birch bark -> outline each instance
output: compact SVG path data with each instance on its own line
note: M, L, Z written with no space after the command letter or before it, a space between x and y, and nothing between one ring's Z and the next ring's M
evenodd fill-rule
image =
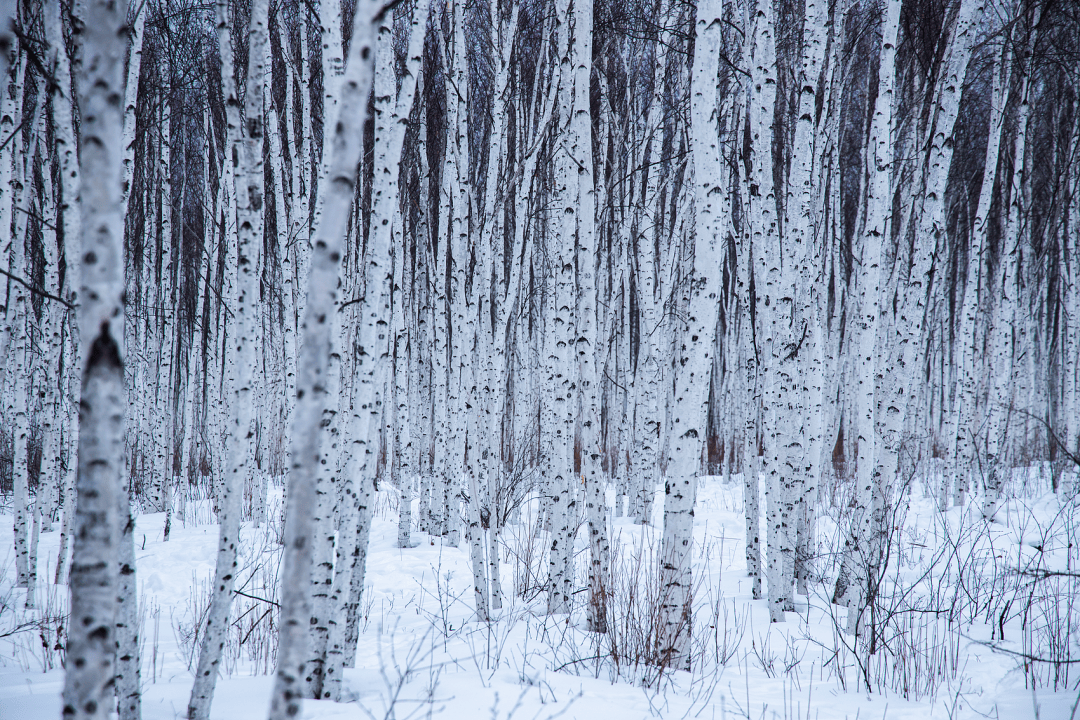
M64 381L65 398L68 404L63 431L67 450L63 489L63 519L54 580L54 584L67 583L68 568L68 549L75 523L78 432L78 400L81 394L81 387L77 332L71 329L76 320L71 313L65 324L66 350L71 360L67 363L68 369ZM73 276L69 281L71 287L75 286L77 281Z
M222 0L217 3L217 28L227 120L226 142L232 161L236 164L236 221L238 228L237 291L233 307L235 352L231 426L228 441L226 472L219 499L219 533L213 594L200 647L198 665L187 712L189 720L206 720L209 716L225 639L235 579L244 483L250 472L248 454L251 441L252 405L251 390L255 365L258 301L257 255L263 241L262 204L263 200L262 95L268 16L268 0L257 0L252 4L251 23L248 35L249 63L247 75L245 138L240 135L240 109L234 78L232 33L228 3Z
M11 49L16 58L14 72L9 76L8 72L2 73L3 85L0 89L0 130L6 138L13 135L16 116L22 118L26 60L24 62L16 41ZM13 199L15 186L12 181L16 163L15 142L4 144L0 151L0 228L10 229L14 208ZM12 326L13 314L10 304L10 294L5 293L4 302L4 321L0 330L0 361L8 368L9 363L12 335L14 330ZM3 259L7 262L10 269L15 269L14 254L19 250L9 233L1 247ZM10 92L9 77L14 80L14 93Z
M47 37L50 46L56 49L55 75L58 80L53 92L54 133L57 153L60 159L61 183L61 195L59 201L60 222L64 238L63 253L66 265L65 287L60 294L71 303L75 297L77 259L82 229L78 203L80 182L80 172L73 114L73 80L60 20L59 9L47 2L45 16ZM59 418L74 415L73 408L65 410L63 391L74 379L74 373L67 369L68 378L56 378L57 439L67 439L66 443L60 441L56 458L56 473L60 468L60 449L67 446L69 471L64 483L65 525L69 526L74 510L74 487L68 486L73 477L77 433L65 432ZM54 325L51 335L60 344L56 350L57 360L62 361L64 356L65 316L61 315L54 319ZM78 345L72 344L70 356L63 366L76 369ZM57 562L57 580L61 575L62 561ZM0 227L6 227L0 220ZM61 550L62 557L67 552Z
M1028 170L1027 145L1031 106L1030 90L1033 71L1032 60L1038 35L1038 28L1041 11L1041 5L1035 11L1019 69L1022 73L1019 105L1017 112L1007 218L1002 237L1003 245L998 269L1000 302L994 306L990 336L991 375L987 401L987 463L990 469L983 506L983 518L992 519L996 513L1003 473L1007 472L1006 453L1008 442L1006 435L1009 419L1013 412L1016 392L1015 369L1018 300L1020 289L1019 267L1022 237L1026 230L1021 227L1021 217L1026 199L1024 195L1025 180ZM967 488L962 482L954 490L954 502L962 504Z
M889 237L893 151L892 141L896 43L899 25L900 0L888 0L882 27L882 40L876 97L868 142L869 180L867 185L865 226L862 235L862 261L859 277L859 320L856 388L858 448L857 495L852 531L845 543L844 557L833 600L845 598L848 608L848 632L858 634L866 618L864 604L872 557L871 539L874 519L872 509L876 477L875 384L878 371L876 345L881 308L880 267L883 260L883 245Z
M322 684L319 697L338 702L341 696L342 669L344 665L348 624L351 614L346 608L350 593L350 584L353 577L354 565L352 560L358 551L358 527L361 520L369 523L370 517L362 518L360 507L362 500L356 491L356 486L349 469L355 468L355 464L350 457L343 474L339 505L341 510L338 525L338 539L334 565L333 584L329 601L330 610L328 635L325 646L325 657L323 661ZM358 445L362 451L366 445Z
M136 564L134 542L135 520L131 513L131 500L127 484L122 481L116 496L119 550L116 626L116 694L120 720L141 720L141 669L139 635L139 606L137 594Z
M678 346L671 462L665 489L664 522L660 556L660 584L662 588L660 658L667 666L690 670L692 580L691 557L698 468L706 431L708 394L718 310L720 260L727 217L724 207L725 194L721 185L722 168L719 149L718 70L722 23L722 3L718 0L703 0L697 9L695 50L691 81L691 134L694 169L695 233L693 273L684 286L689 308L686 329Z
M11 361L7 364L12 390L7 399L7 418L14 418L12 470L17 587L28 587L29 537L32 521L29 508L29 459L28 446L30 426L29 413L31 350L30 320L34 313L28 287L21 283L13 283L15 299L7 313L8 335L13 345L9 350ZM28 108L18 105L31 124L28 141L22 149L16 141L15 166L13 189L14 232L10 236L11 249L10 258L11 266L18 272L28 274L31 265L27 251L28 220L34 209L31 204L34 197L32 160L39 140L45 131L45 102L32 102ZM23 139L13 136L14 141Z
M80 79L80 166L95 182L81 189L83 241L81 262L72 262L71 271L81 267L79 323L83 361L83 380L80 422L78 493L70 584L71 599L62 715L69 719L107 718L111 712L114 676L117 555L116 501L123 467L124 409L125 405L122 322L124 285L122 196L121 97L125 36L121 30L126 20L125 2L94 0L87 5Z
M341 86L339 109L328 146L331 162L325 180L322 213L315 228L297 384L297 406L293 422L282 578L281 617L277 671L270 709L270 720L282 720L299 715L308 621L311 613L310 584L311 546L314 485L319 463L319 423L325 399L330 340L329 315L338 299L339 274L350 207L352 203L362 145L360 132L373 75L374 25L379 5L367 0L357 4L348 61Z
M606 632L609 583L609 544L607 536L607 514L605 485L601 469L600 384L597 370L598 352L596 297L597 244L595 234L595 185L593 175L593 148L590 98L593 34L593 9L591 0L575 0L573 14L574 25L571 58L573 70L573 106L570 121L569 153L577 171L577 245L578 291L576 331L574 346L578 368L578 400L582 412L581 435L581 458L590 541L588 625L593 632Z
M315 487L316 501L313 519L311 583L312 610L309 623L308 658L305 663L304 698L322 699L326 657L331 623L330 602L334 586L335 534L340 506L339 466L341 458L340 405L342 370L341 350L349 345L343 339L341 329L343 322L340 316L341 306L339 301L334 306L329 318L331 343L326 385L326 399L320 424L323 433L320 444L320 465Z
M661 328L661 314L656 306L660 271L653 242L643 228L646 211L660 212L658 188L662 138L661 127L663 78L667 62L667 38L662 37L655 50L654 88L650 100L644 141L643 172L646 176L642 196L636 207L631 227L634 240L637 300L640 315L639 348L633 382L635 427L635 445L632 466L636 478L628 514L633 515L639 524L650 524L652 501L659 471L660 416L658 397L663 374L662 353L660 346ZM667 17L669 6L661 8L661 17Z
M773 143L776 94L776 53L771 0L759 0L754 26L754 49L750 111L750 125L753 167L749 192L749 224L752 229L757 279L761 284L756 293L756 315L759 327L760 377L762 388L762 470L767 502L767 571L771 622L782 622L791 591L787 569L790 547L788 543L789 495L790 472L787 466L792 437L790 416L792 351L796 346L790 341L793 334L796 267L785 273L782 264L784 255L779 234L773 166Z
M448 241L450 267L449 284L450 315L454 328L449 334L449 370L447 402L449 415L448 454L445 482L445 514L448 544L457 545L457 525L460 515L458 499L462 493L467 452L467 435L471 414L467 411L473 382L473 369L471 345L475 337L476 313L470 306L469 284L472 247L470 232L472 220L470 169L471 141L469 130L469 74L464 5L454 4L451 47L447 47L448 82L452 83L452 91L448 93L446 172L450 192L449 203ZM484 569L473 566L474 577Z
M957 372L956 398L947 432L949 445L948 466L944 472L942 485L939 489L939 506L943 511L947 505L947 486L961 484L960 474L968 471L974 448L972 428L982 424L977 421L976 402L979 380L976 374L980 343L976 341L975 333L980 301L980 289L987 288L984 257L988 231L989 214L997 178L1005 114L1011 82L1012 54L1011 43L1006 42L996 54L993 67L987 147L984 159L984 174L971 231L965 287L963 293L957 338L960 345Z
M27 558L27 591L24 605L28 609L35 607L37 583L38 548L45 512L52 512L47 506L56 487L52 480L55 442L54 433L55 407L54 370L59 361L60 337L51 333L56 311L55 301L43 302L35 333L39 344L48 343L47 348L36 354L29 367L31 375L43 376L34 392L43 398L37 415L41 446L41 457L36 496L29 520L30 526L29 552ZM44 283L46 288L51 289L58 287L57 249L56 226L42 228L40 241L43 249ZM42 186L38 203L42 217L57 218L53 183L47 178ZM47 140L43 132L38 134L36 156L43 159L47 156Z
M9 354L9 372L11 376L11 392L7 400L7 417L14 419L12 464L14 541L16 565L16 586L26 588L28 580L28 532L29 514L28 440L29 432L28 399L29 395L28 342L27 328L31 307L25 286L19 283L14 286L15 299L9 312L12 342ZM21 273L27 266L25 224L16 223L16 230L12 238L11 266ZM26 168L16 182L16 209L25 217L28 211L23 202L30 194L27 187Z
M909 414L915 411L916 399L910 389L918 387L918 376L921 371L929 294L933 268L932 259L937 247L943 243L946 230L945 213L945 192L953 156L953 130L958 116L961 95L973 44L980 24L984 4L983 0L966 0L960 5L951 36L945 70L934 93L936 112L928 131L929 145L922 173L924 182L910 267L902 296L900 312L895 321L900 348L892 348L899 361L894 365L898 371L889 374L888 391L888 410L884 419L883 458L884 481L891 484L899 473L902 433Z
M285 117L291 143L292 177L290 215L290 236L294 238L293 249L293 272L285 280L287 291L287 314L284 334L286 373L286 406L285 427L291 427L293 412L295 408L299 327L303 316L304 296L301 284L307 277L311 249L309 241L310 234L311 164L311 114L310 81L311 67L307 42L307 14L301 25L296 77L289 80L289 89L298 82L301 125L298 132L290 114L295 111L293 102L289 101Z
M1063 266L1067 271L1064 293L1064 304L1069 314L1064 345L1063 377L1064 393L1063 401L1065 421L1063 430L1066 449L1075 457L1080 457L1080 168L1074 164L1070 179L1069 204L1066 227L1071 230L1071 243L1067 239L1061 243ZM1074 157L1080 157L1080 98L1074 100L1073 109L1074 124L1072 145ZM1072 484L1063 488L1063 494L1075 493L1076 488Z
M135 148L136 114L145 24L150 9L141 3L136 9L136 16L131 27L131 43L124 93L123 137L122 141L123 163L124 168L122 210L123 216L126 220L127 212L135 166ZM62 71L58 66L58 73Z
M403 234L398 230L395 239L396 258L394 263L393 302L394 416L394 441L398 447L394 460L394 474L397 480L399 496L399 512L397 546L401 548L411 547L412 506L412 490L415 471L413 460L415 456L412 446L409 395L409 349L406 322L407 309L405 303L405 265L407 261L404 250ZM396 224L395 229L399 228L401 224Z
M555 262L554 292L555 310L553 327L549 329L552 352L549 359L555 383L552 449L552 538L550 556L548 613L553 614L569 613L573 587L573 547L577 529L577 511L574 480L575 400L571 345L575 338L573 307L576 303L574 268L574 235L576 228L578 199L566 147L560 144L555 161L555 206L560 209L553 234ZM560 124L570 125L573 93L569 1L559 0L556 9L559 67L558 105L567 115Z
M816 154L822 149L816 141L821 136L815 118L827 38L828 9L824 0L807 0L803 23L797 116L787 188L784 249L786 255L797 259L799 285L796 289L794 315L797 321L801 320L809 341L801 352L796 348L797 377L806 379L804 389L792 389L801 399L803 408L801 429L788 448L788 470L795 480L791 499L795 507L794 528L789 525L789 533L796 533L794 576L805 593L806 565L811 554L809 547L812 540L812 503L817 491L817 476L823 408L821 398L821 326L818 249L815 231L820 215L817 210L822 185L821 178L814 175Z
M744 237L738 252L738 267L745 269L737 273L737 284L740 306L740 361L744 374L745 401L743 405L743 489L747 575L752 579L752 597L760 600L762 591L761 585L762 567L760 533L760 443L761 389L759 356L755 323L756 309L753 309L755 284L754 240L751 224L743 219ZM737 169L739 186L746 186L744 173L747 163L740 162ZM736 112L734 117L743 118L743 112ZM741 133L744 124L740 121L737 126Z

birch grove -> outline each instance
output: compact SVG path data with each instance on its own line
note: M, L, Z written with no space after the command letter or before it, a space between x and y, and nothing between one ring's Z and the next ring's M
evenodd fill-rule
M942 518L973 508L982 533L1009 522L1008 494L1025 468L1048 467L1056 496L1069 501L1080 488L1080 21L1069 4L1047 0L806 0L373 2L147 0L143 3L21 1L0 17L0 314L0 492L11 497L12 559L21 612L39 612L57 583L69 588L63 716L141 718L147 623L135 566L152 516L152 542L173 542L191 526L217 524L215 568L191 642L189 720L207 720L248 599L274 624L270 718L295 717L303 699L344 701L371 622L368 546L384 541L377 524L392 514L394 546L404 564L430 547L467 558L469 622L494 629L520 608L615 643L629 581L618 538L630 528L654 544L647 647L639 660L651 668L694 671L708 577L692 569L711 549L694 517L702 486L736 487L740 568L745 556L747 598L780 624L825 596L853 647L885 648L883 600L903 514L920 484ZM256 538L272 538L277 597L254 596L242 572Z

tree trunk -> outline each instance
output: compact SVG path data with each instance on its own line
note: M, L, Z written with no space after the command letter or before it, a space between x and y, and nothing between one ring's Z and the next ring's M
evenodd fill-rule
M123 326L114 320L122 317L124 285L122 195L122 109L116 100L121 88L124 64L126 8L123 2L93 0L88 3L82 50L83 54L80 78L80 164L83 173L96 181L81 187L83 242L80 264L69 258L71 272L81 271L79 318L80 346L84 349L80 420L79 463L73 557L69 583L71 595L62 715L69 720L109 718L113 704L118 552L117 499L123 466L125 408Z
M695 54L691 78L691 130L696 218L693 271L682 287L689 296L687 324L677 349L671 464L665 488L664 523L660 555L661 625L657 659L665 666L690 670L692 621L692 568L693 516L702 443L706 435L708 394L718 313L719 279L713 268L720 267L727 217L721 180L717 99L717 76L721 41L722 5L719 0L704 0L697 10Z
M877 92L868 143L869 179L867 185L866 214L859 282L860 318L858 335L856 393L858 448L858 463L855 511L850 534L845 543L841 569L834 594L834 601L843 599L848 607L848 632L856 634L867 620L866 603L870 600L867 585L876 562L871 545L875 509L870 506L883 495L875 490L875 482L882 478L876 473L875 386L878 374L877 349L879 318L881 311L880 288L880 266L884 258L884 244L890 236L891 178L893 157L892 144L896 41L899 26L900 0L889 0L884 19Z
M373 76L374 40L373 24L379 6L366 0L356 7L348 64L342 79L337 121L328 143L330 162L324 182L323 207L315 229L297 384L297 406L293 422L283 564L278 664L270 711L270 720L286 720L299 714L305 665L305 648L311 609L310 587L315 479L319 468L319 424L324 407L331 338L329 317L338 299L339 276L347 225L356 182L356 171L362 148L361 130Z
M202 637L196 674L187 710L188 720L206 720L209 716L227 629L235 579L244 483L250 473L248 451L251 440L252 385L255 366L258 301L257 255L262 244L263 149L262 144L262 78L265 71L265 45L267 41L268 4L266 0L257 0L252 6L251 24L248 35L249 61L246 97L246 138L241 136L239 102L235 88L229 7L225 1L219 1L217 6L219 51L222 59L222 79L228 126L226 137L227 152L240 161L234 181L243 188L236 188L236 222L238 227L237 290L233 308L234 328L230 350L235 348L232 408L225 475L218 500L219 537L212 599Z

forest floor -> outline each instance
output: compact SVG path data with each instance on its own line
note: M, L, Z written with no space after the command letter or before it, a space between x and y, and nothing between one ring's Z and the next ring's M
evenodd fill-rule
M653 527L637 527L624 517L612 520L614 584L608 637L584 632L584 596L571 616L546 616L545 599L525 567L545 567L542 539L534 541L527 514L504 530L501 572L506 604L492 624L475 622L467 544L453 547L414 531L414 549L396 549L396 492L381 490L371 535L357 664L343 675L347 702L304 701L306 718L423 718L544 720L548 718L745 718L755 720L979 718L1065 720L1076 711L1078 672L1067 663L1028 662L1016 653L1061 660L1080 657L1080 599L1072 572L1080 514L1049 491L1046 473L1033 470L1011 480L1011 497L988 530L975 503L939 514L917 483L895 512L894 551L877 623L885 649L868 656L843 633L846 610L830 604L831 582L812 584L809 598L799 594L785 624L770 624L766 600L754 600L745 570L741 483L725 485L717 478L701 479L695 523L695 670L662 674L634 659L656 594L648 591L662 519L662 494L657 497ZM142 618L143 719L182 719L191 687L198 619L205 606L218 533L205 500L190 503L187 522L175 522L170 540L162 543L164 514L140 514L135 535ZM256 720L266 716L271 685L274 620L279 526L255 529L245 522L234 625L211 715L214 720ZM13 589L14 562L9 550L0 579L0 719L58 719L63 675L54 636L68 598L65 586L44 585L38 611L23 610L24 590ZM820 575L835 578L835 555L847 517L825 509L818 524ZM42 575L51 579L60 532L41 535ZM13 548L10 504L0 519L0 547ZM585 533L579 533L577 584L584 587Z

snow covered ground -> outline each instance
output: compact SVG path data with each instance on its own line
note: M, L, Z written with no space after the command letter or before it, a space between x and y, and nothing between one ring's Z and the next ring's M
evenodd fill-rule
M520 718L739 718L777 720L844 718L1071 718L1080 674L1060 664L1054 691L1054 669L1044 662L1030 667L1041 683L1035 690L1021 658L986 645L1038 656L1077 648L1075 579L1066 575L1025 581L1016 568L1069 572L1074 568L1080 512L1062 504L1033 470L1025 487L1014 477L1012 495L988 533L976 507L952 508L943 519L917 485L898 511L895 558L886 573L885 607L921 607L886 626L887 652L853 654L842 631L846 610L829 605L830 581L813 584L809 598L800 595L787 623L769 625L766 601L753 599L745 571L741 482L726 487L715 477L700 482L695 529L695 670L656 677L654 669L632 663L634 642L640 642L650 600L644 590L658 531L613 519L616 576L611 618L614 640L586 633L583 607L568 616L545 616L545 599L528 580L521 557L544 563L542 540L533 540L527 513L505 532L501 583L508 603L491 626L473 622L468 551L414 532L414 549L396 549L396 496L392 488L382 490L371 535L361 633L355 669L346 669L344 683L350 702L305 701L305 718ZM212 571L218 529L213 524L175 524L169 543L162 543L163 514L140 515L135 536L142 609L143 718L169 720L183 716L192 682L194 631ZM273 663L271 642L277 552L271 523L269 534L245 526L233 632L211 713L214 720L254 720L266 716ZM0 635L45 616L45 621L0 638L0 719L22 720L58 719L63 676L58 651L43 648L40 626L55 646L55 626L66 600L66 587L47 586L36 614L22 610L23 591L12 589L14 562L9 551L0 588ZM831 580L838 524L826 511L818 524L822 574ZM41 538L42 576L51 578L59 532ZM12 548L11 510L0 518L0 547ZM580 586L587 552L581 532L578 549ZM642 581L635 594L629 580L635 567ZM612 662L612 641L619 643L619 666ZM661 523L662 497L657 497L655 526ZM996 634L1003 608L1005 642ZM942 606L957 616L951 624L943 617ZM530 585L526 600L513 590Z

